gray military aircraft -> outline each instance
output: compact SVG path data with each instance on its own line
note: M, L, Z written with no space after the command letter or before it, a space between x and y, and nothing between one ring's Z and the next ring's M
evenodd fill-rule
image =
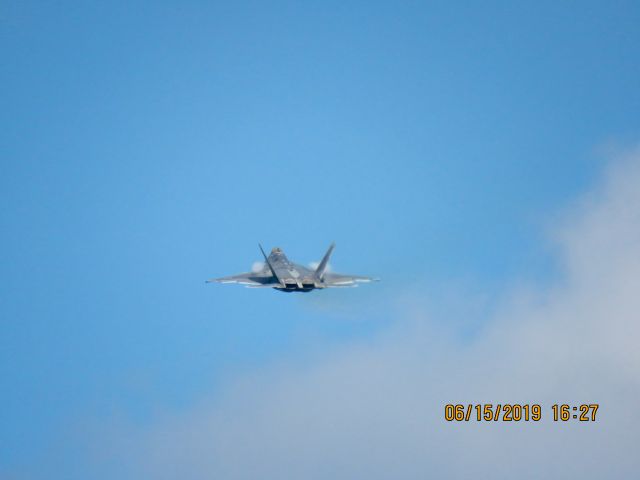
M354 287L363 282L377 281L378 279L364 276L346 275L328 272L327 267L329 259L336 245L332 244L319 264L313 270L304 266L291 262L280 248L273 248L268 258L260 244L259 247L265 260L265 264L258 264L254 271L231 276L208 280L207 283L213 282L242 284L250 288L272 288L285 292L308 292L312 290L337 287Z

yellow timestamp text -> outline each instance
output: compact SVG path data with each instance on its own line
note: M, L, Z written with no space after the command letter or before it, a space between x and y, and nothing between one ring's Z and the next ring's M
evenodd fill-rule
M528 421L537 422L543 418L543 407L539 404L446 404L444 410L444 417L447 422L467 422L472 421L499 422L513 422ZM600 404L579 404L574 406L567 404L553 404L551 410L553 421L567 422L573 420L584 422L594 421Z

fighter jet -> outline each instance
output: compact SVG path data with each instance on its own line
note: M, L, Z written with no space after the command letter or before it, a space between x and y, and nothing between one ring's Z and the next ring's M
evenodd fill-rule
M328 262L336 244L331 245L320 263L313 269L291 262L280 248L273 248L269 256L266 255L261 245L258 245L265 260L265 264L258 264L254 271L231 276L208 280L207 283L213 282L242 284L250 288L272 288L285 292L307 292L317 289L340 287L354 287L363 282L369 282L379 280L371 277L339 274L327 271Z

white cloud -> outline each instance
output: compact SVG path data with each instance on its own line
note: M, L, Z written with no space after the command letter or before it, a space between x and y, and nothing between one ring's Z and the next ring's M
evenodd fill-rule
M252 266L251 271L255 273L259 272L263 270L265 266L265 263L263 262L257 261L252 264Z
M560 247L564 278L556 286L507 293L498 310L472 342L460 342L442 319L431 319L416 302L399 301L397 326L372 339L347 346L300 366L279 365L238 380L223 395L186 413L168 415L151 427L116 434L116 443L128 437L126 452L116 452L129 467L154 478L277 479L417 479L430 478L632 478L640 471L640 271L640 151L632 152L610 168L600 186L574 206L554 231ZM538 423L446 423L442 416L445 403L541 403L544 419ZM601 403L596 423L553 423L550 405L560 403Z

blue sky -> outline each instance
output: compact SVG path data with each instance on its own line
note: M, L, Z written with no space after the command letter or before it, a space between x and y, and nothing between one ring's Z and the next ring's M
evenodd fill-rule
M0 8L2 103L0 117L2 254L0 293L0 472L20 471L36 459L48 458L53 444L88 423L118 415L145 424L157 410L187 408L241 372L276 362L296 362L308 352L369 338L393 324L388 298L410 281L423 286L426 299L448 284L462 282L489 299L516 279L551 282L557 270L544 232L555 213L592 185L603 168L602 145L635 143L640 133L640 8L636 2L405 2L227 2L144 2L100 3L4 2ZM284 248L290 258L305 263L319 259L331 241L338 243L332 263L335 270L383 277L380 284L345 292L313 292L309 298L202 283L207 278L246 271L259 256L257 243ZM67 466L73 459L56 458Z

